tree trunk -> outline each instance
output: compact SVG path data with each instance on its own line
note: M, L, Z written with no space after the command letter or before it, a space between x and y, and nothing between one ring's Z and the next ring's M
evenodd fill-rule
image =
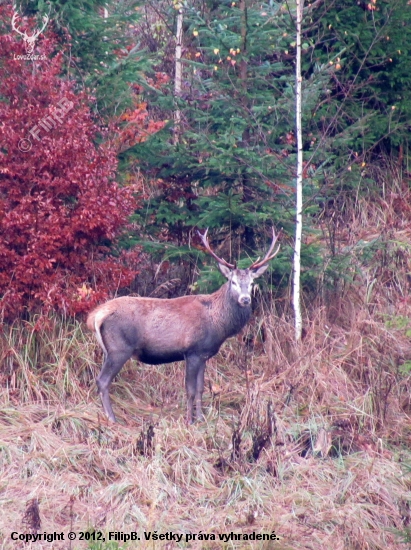
M296 230L294 256L293 277L293 303L295 318L295 338L297 343L301 340L302 328L301 299L300 295L301 261L302 220L302 195L303 173L302 125L301 113L302 97L301 57L301 34L303 7L304 0L296 0L296 127L297 149L297 167L296 190Z
M174 92L176 103L181 95L182 85L182 65L181 61L182 53L182 44L183 12L181 7L177 15L176 41L175 52L175 75ZM179 141L181 130L181 112L177 104L177 106L174 115L175 126L174 127L174 136L173 141L176 145Z

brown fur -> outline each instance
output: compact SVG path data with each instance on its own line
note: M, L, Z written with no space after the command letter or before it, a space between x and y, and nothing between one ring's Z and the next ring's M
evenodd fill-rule
M193 419L193 410L195 401L197 419L202 417L202 395L204 388L204 374L207 360L216 354L224 341L237 333L245 326L251 314L251 291L253 280L265 272L276 238L273 230L273 242L269 251L262 261L254 263L250 269L238 269L213 255L218 260L220 269L228 281L217 291L209 295L184 296L172 299L164 299L133 297L125 297L117 298L99 306L90 313L87 320L87 328L94 331L104 354L104 363L97 382L104 410L109 419L115 420L108 393L111 382L127 360L133 356L146 364L158 364L186 360L187 421L191 423ZM209 249L206 233L202 238Z

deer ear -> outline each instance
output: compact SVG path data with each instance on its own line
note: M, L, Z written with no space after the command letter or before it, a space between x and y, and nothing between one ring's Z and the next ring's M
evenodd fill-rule
M265 273L265 272L268 268L269 267L268 264L266 264L254 270L251 270L251 275L253 279L260 277L261 275Z
M232 272L231 269L230 269L224 265L219 263L218 266L223 275L228 279L230 278Z

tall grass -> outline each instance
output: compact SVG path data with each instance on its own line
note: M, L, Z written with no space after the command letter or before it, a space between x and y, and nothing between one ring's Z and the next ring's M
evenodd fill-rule
M128 361L109 391L119 423L110 425L103 416L95 384L102 356L93 338L80 322L56 317L34 319L3 326L0 338L0 549L18 548L9 533L36 530L28 510L36 509L41 532L139 531L141 542L130 544L114 541L77 541L64 546L51 542L46 548L85 548L101 550L124 548L271 549L398 550L409 546L411 517L411 343L411 302L408 298L411 233L407 227L391 227L391 234L381 232L394 218L393 205L386 193L373 210L359 200L353 205L350 229L346 232L345 273L335 270L341 258L333 258L333 270L326 273L316 302L307 305L304 338L298 347L292 340L293 326L285 308L262 304L244 335L226 342L219 354L210 360L206 371L205 421L188 427L185 423L184 366L180 363L153 367ZM184 540L189 534L269 533L275 531L280 541L256 541ZM181 542L145 541L143 532L184 534ZM362 243L372 243L372 254Z
M411 477L402 464L411 464L409 417L404 403L410 379L406 372L401 375L398 354L410 353L405 326L363 311L353 320L349 332L328 325L326 308L319 309L306 321L307 333L300 352L294 348L288 321L266 310L255 325L254 349L244 353L242 338L227 342L219 355L211 360L207 371L206 420L188 428L184 422L184 370L182 364L154 367L128 362L110 391L120 423L112 425L104 419L94 383L101 359L96 343L80 322L52 317L40 328L36 319L3 327L1 339L0 476L0 548L15 548L9 538L11 531L25 532L24 515L28 503L37 498L42 531L82 531L91 528L103 531L148 531L184 533L277 533L281 540L275 543L195 541L179 543L180 548L324 548L371 549L402 548L407 532ZM77 542L72 548L122 548L122 543ZM154 547L142 539L137 548L170 548L159 540ZM261 341L256 330L263 325L267 337Z

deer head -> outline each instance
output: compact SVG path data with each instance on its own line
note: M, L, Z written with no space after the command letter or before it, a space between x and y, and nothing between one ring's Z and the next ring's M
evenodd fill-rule
M16 26L16 22L18 15L15 5L14 7L14 12L12 20L12 27L16 32L22 36L25 44L26 51L29 55L33 52L35 43L38 37L43 31L48 23L49 19L49 15L43 16L43 25L41 29L37 29L30 37L26 32L21 32Z
M275 257L278 252L280 247L273 253L274 248L278 238L273 227L272 231L273 237L271 245L263 259L258 258L248 269L237 269L236 264L231 264L216 255L211 248L207 238L208 228L204 234L198 233L208 253L217 260L219 268L222 273L230 282L230 292L231 296L235 297L239 305L243 307L251 305L251 292L254 279L258 278L267 270L269 261Z

